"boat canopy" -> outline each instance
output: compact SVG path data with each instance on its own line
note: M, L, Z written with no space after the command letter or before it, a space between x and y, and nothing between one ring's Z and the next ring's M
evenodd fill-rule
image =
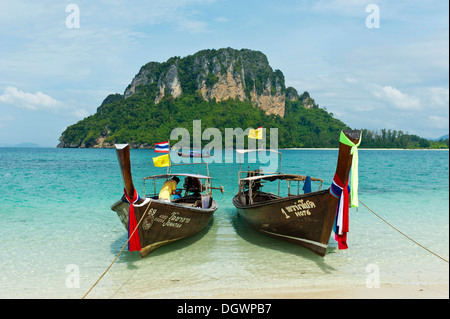
M249 181L264 180L273 181L278 180L299 181L305 181L307 177L307 176L302 175L288 174L271 174L269 175L260 175L243 178L240 179L240 181ZM318 178L310 177L312 181L323 182L323 180Z
M213 189L212 184L213 179L209 176L205 175L185 173L169 173L165 174L162 174L145 177L143 179L143 191L145 195L150 197L157 196L159 191L156 186L158 180L167 180L175 176L189 178L195 178L201 180L205 180L204 185L201 186L200 191L202 193L208 194ZM146 194L146 181L150 181L149 180L153 181L153 194Z

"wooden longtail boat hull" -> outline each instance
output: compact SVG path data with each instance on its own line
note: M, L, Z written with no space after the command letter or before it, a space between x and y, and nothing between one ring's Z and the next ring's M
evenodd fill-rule
M339 199L331 195L328 190L319 191L300 195L276 198L268 196L266 200L256 200L252 203L248 203L245 198L249 193L240 191L233 199L233 203L239 214L251 227L267 235L271 236L297 244L311 250L321 256L325 256L331 234L335 220ZM340 143L336 170L336 174L345 186L348 181L353 157L350 146ZM343 132L354 144L358 143L361 135L359 130Z
M133 205L139 239L141 248L139 252L141 257L145 257L157 248L177 240L189 237L199 232L207 226L218 207L217 202L208 195L204 196L205 202L204 202L201 194L194 196L183 197L173 201L161 201L157 199L146 198L137 200ZM116 144L116 151L123 178L126 194L135 194L135 190L132 178L131 170L130 151L128 144ZM125 194L122 199L113 204L111 208L116 213L128 232L129 214L130 204L124 201ZM132 228L129 234L135 230Z
M261 233L294 243L309 249L321 256L325 256L334 220L335 212L335 208L330 207L330 194L327 190L296 196L292 196L285 198L275 199L268 201L256 203L252 205L243 205L238 195L233 198L233 202L240 216L253 228Z
M138 228L138 232L142 249L140 251L141 257L145 257L157 248L177 240L189 237L195 235L207 226L213 217L213 213L217 210L217 203L213 200L210 208L206 209L191 207L175 203L164 203L157 200L147 200L139 205L134 205L136 218L137 221L141 220L144 213L146 214ZM125 229L128 231L129 204L121 200L113 204L111 209L116 212Z

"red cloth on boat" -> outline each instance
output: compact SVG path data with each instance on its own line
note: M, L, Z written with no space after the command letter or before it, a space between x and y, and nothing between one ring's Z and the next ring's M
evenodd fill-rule
M135 188L134 191L133 197L131 200L127 193L125 187L124 189L124 193L127 200L130 203L128 221L128 239L129 237L128 247L129 251L140 251L141 249L140 239L139 237L138 230L137 228L136 230L137 223L137 222L135 214L134 205L133 204L138 201L139 197ZM136 228L134 235L133 232Z
M337 174L334 175L332 187L330 189L330 193L334 196L339 198L339 200L336 212L336 217L334 229L335 234L335 238L338 243L339 249L348 249L347 240L347 234L349 230L349 191L348 182L344 185L340 179Z

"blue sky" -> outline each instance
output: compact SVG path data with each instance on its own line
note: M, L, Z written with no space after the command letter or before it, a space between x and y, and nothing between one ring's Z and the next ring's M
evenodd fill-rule
M307 90L316 102L352 128L394 129L429 138L437 138L449 132L449 3L443 0L417 1L334 0L322 1L223 0L81 1L41 1L0 0L0 145L33 142L43 146L55 147L61 134L67 126L95 113L97 108L108 94L123 92L141 66L150 61L163 62L173 56L187 56L203 49L230 47L237 49L246 48L260 51L266 54L272 67L284 73L287 86L293 86L300 93ZM66 20L73 12L66 12L66 7L73 4L79 8L80 28L67 28ZM374 11L365 12L368 5L376 5L379 10L379 28L368 28L366 21L373 22Z

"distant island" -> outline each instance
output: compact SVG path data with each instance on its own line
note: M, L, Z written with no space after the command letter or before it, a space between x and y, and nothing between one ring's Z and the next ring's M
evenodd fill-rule
M186 128L192 135L192 120L201 120L203 128L213 127L218 129L224 134L225 128L278 128L279 148L311 148L336 147L340 130L351 128L319 106L307 91L300 94L294 87L285 87L285 78L281 71L272 69L266 56L262 52L245 49L237 50L230 48L203 50L183 58L175 56L162 63L158 62L150 62L142 67L122 94L112 94L107 96L94 114L66 128L60 138L59 148L111 148L117 143L127 143L134 148L153 148L154 143L168 140L172 129L179 127ZM448 148L448 139L441 141L430 141L414 135L406 134L401 131L383 129L379 132L375 131L363 130L363 142L360 147L375 148Z
M435 141L444 141L449 139L449 134L445 134L447 135L444 135L436 139L433 140Z
M0 147L4 147L21 148L37 148L41 147L41 146L35 143L25 142L27 143L11 144L0 144Z

